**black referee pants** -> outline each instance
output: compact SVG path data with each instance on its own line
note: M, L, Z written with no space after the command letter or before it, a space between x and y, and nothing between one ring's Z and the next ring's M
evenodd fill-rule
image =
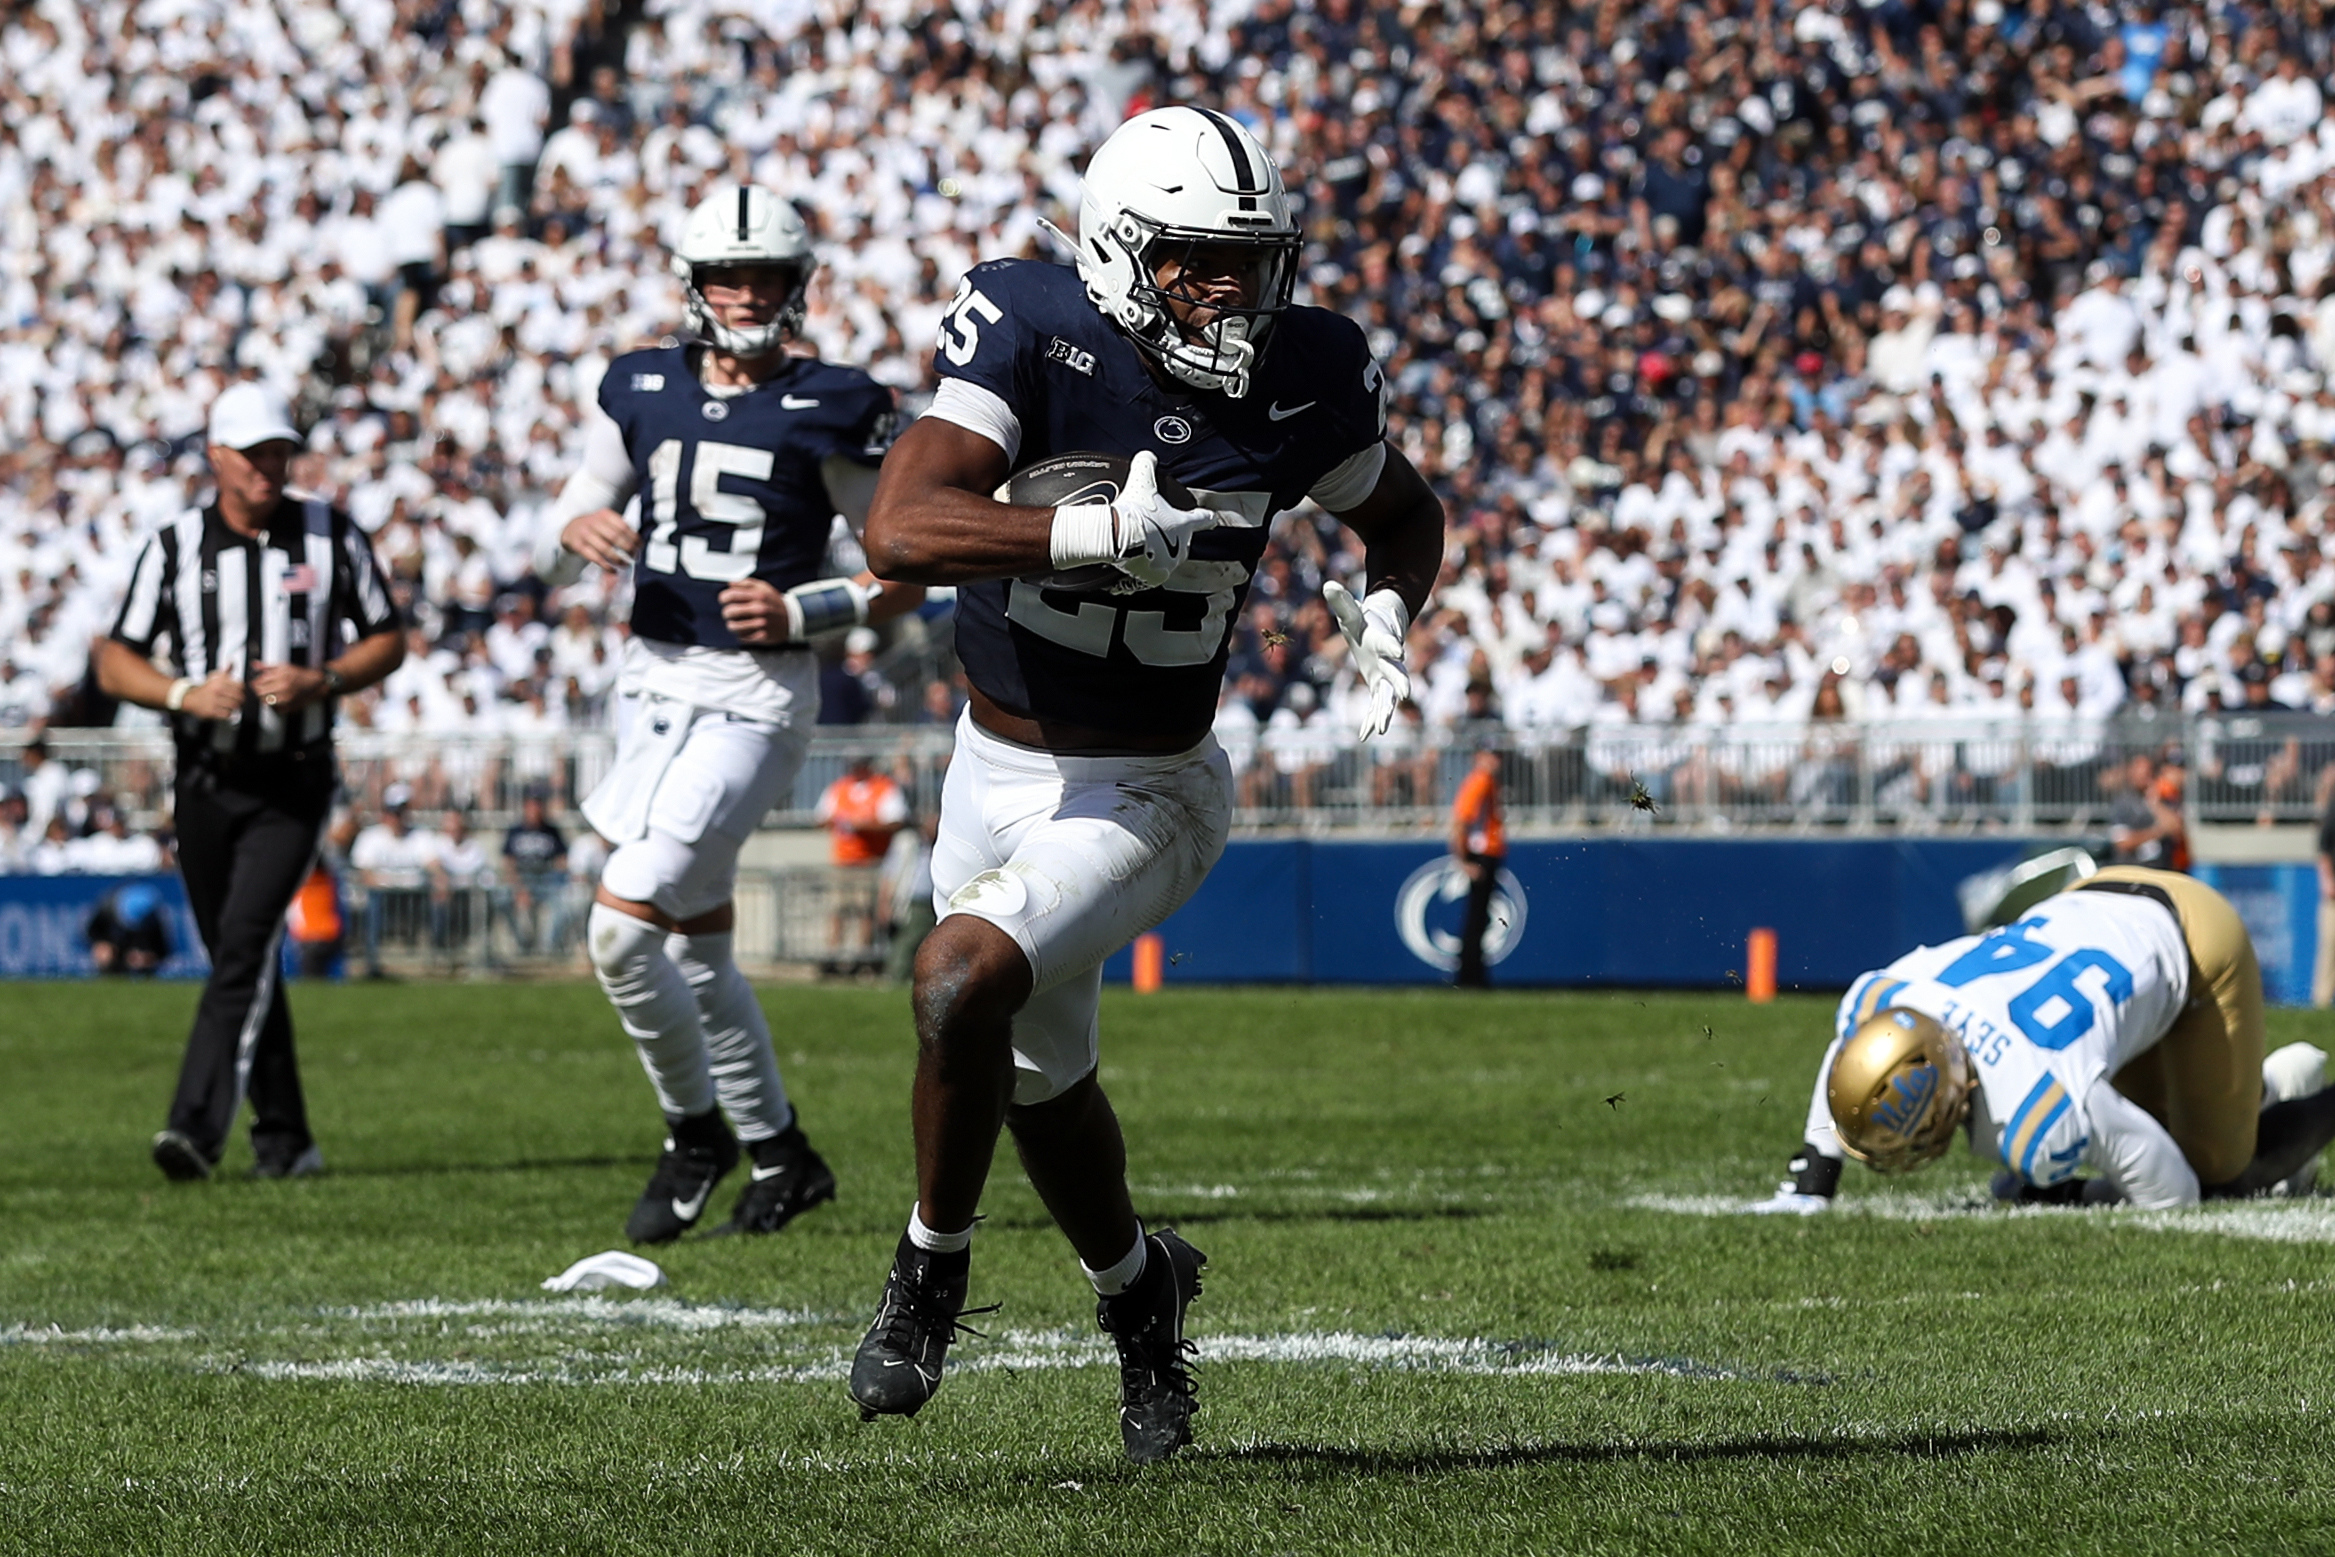
M1502 863L1502 857L1470 854L1465 859L1472 871L1462 928L1459 961L1454 984L1464 988L1490 988L1490 980L1484 945L1490 926L1492 901L1497 885L1497 874Z
M169 1117L169 1128L185 1134L216 1163L245 1095L253 1104L252 1144L260 1161L287 1163L312 1144L295 1060L292 1023L279 976L279 939L290 902L312 867L331 798L329 762L317 774L299 773L267 795L229 786L203 772L182 776L175 792L178 853L190 907L213 965L193 1023Z

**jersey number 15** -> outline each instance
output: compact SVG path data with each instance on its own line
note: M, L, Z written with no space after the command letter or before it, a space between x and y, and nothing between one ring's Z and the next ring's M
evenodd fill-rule
M753 574L761 548L767 512L753 497L723 490L718 483L725 474L766 482L775 468L773 451L710 441L698 441L690 479L689 508L705 524L734 526L727 550L714 550L705 535L693 534L675 538L679 525L679 475L684 447L681 439L666 439L656 447L647 463L650 480L643 566L645 570L715 582L736 582Z

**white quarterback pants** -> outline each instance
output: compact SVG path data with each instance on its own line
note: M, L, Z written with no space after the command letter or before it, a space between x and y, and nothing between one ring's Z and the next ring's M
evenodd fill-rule
M804 654L794 707L775 719L701 706L634 686L620 691L617 704L617 762L582 807L586 819L614 845L600 883L618 898L651 904L678 922L696 918L731 900L740 849L764 816L789 793L804 760L817 707L815 663ZM595 904L588 940L595 972L637 1050L667 1118L692 1117L720 1105L740 1138L750 1143L782 1133L793 1120L764 1014L734 960L731 933L670 934L612 908Z

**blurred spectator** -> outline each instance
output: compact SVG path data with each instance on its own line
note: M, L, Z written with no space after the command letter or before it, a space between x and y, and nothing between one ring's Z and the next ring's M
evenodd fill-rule
M2168 804L2158 793L2159 771L2155 756L2136 752L2125 764L2122 784L2113 798L2109 816L2113 863L2179 870L2172 860L2186 833L2177 807Z
M22 759L23 767L17 790L26 808L25 827L31 837L46 839L53 820L65 820L59 816L72 797L72 775L63 765L52 758L45 738L36 735L23 749Z
M152 975L170 958L173 948L161 892L150 883L136 882L120 887L99 902L86 925L86 936L97 973Z
M441 840L433 831L412 829L409 821L410 791L397 784L384 793L382 819L358 833L350 848L349 863L365 893L365 957L367 978L384 978L379 950L386 931L412 944L425 930L433 947L444 942L445 877L440 862Z
M1453 803L1449 851L1469 882L1455 982L1461 988L1490 988L1490 981L1484 943L1491 925L1491 904L1505 857L1505 839L1501 808L1500 752L1489 746L1478 749Z
M873 627L853 627L845 636L845 651L839 660L821 665L819 723L829 725L854 725L867 723L890 709L897 697L892 685L873 668L881 637Z
M292 968L303 978L339 977L345 950L346 918L336 875L320 860L294 895L285 922Z
M884 859L894 837L911 819L907 799L899 784L890 776L877 770L872 757L857 753L849 759L845 772L827 787L816 804L815 819L830 832L830 856L833 864L857 869L875 867Z
M433 925L435 945L457 961L464 960L474 938L478 939L483 963L491 967L496 962L491 929L496 919L510 917L509 889L502 884L497 860L472 833L468 811L458 809L446 813L437 848Z
M28 869L26 857L35 837L29 830L26 804L21 791L0 784L0 874L9 874Z
M535 952L546 911L557 911L565 884L568 844L558 828L549 821L545 796L532 789L523 795L520 820L506 832L502 847L502 864L511 907L510 919L515 939L523 952ZM549 949L557 952L563 947L555 936Z
M74 868L74 838L66 819L61 816L52 816L38 840L24 853L25 869L32 874L50 876L70 873Z
M158 841L149 835L131 833L122 812L110 804L92 808L90 832L66 845L68 868L75 873L98 875L136 875L162 871L169 864Z

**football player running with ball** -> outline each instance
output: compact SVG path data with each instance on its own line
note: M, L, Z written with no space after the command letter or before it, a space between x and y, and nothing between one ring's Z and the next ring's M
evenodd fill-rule
M2335 1132L2335 1089L2324 1088L2325 1054L2299 1042L2265 1058L2262 985L2253 947L2233 906L2218 893L2182 874L2114 866L2039 904L2011 925L1914 951L1855 982L1844 999L1812 1099L1804 1144L1775 1196L1750 1210L1813 1213L1830 1205L1846 1154L1884 1172L1904 1172L1940 1157L1961 1130L1977 1155L2003 1164L1995 1194L2019 1202L2168 1208L2257 1193L2302 1178Z
M667 1123L664 1152L625 1229L635 1242L670 1242L694 1225L745 1147L751 1170L727 1230L770 1233L834 1194L834 1176L805 1139L780 1077L764 1013L732 956L732 889L740 845L794 782L818 714L817 664L807 639L912 610L923 591L859 577L822 577L835 514L862 521L895 414L891 393L860 371L789 353L815 263L801 218L767 189L722 186L689 214L673 265L685 288L692 341L621 355L610 365L587 423L585 461L558 496L538 548L537 573L554 586L571 581L586 563L632 571L631 632L616 692L617 762L582 805L586 820L613 845L589 914L588 955L624 1030L635 1042ZM621 511L640 494L638 529Z
M1226 116L1179 105L1131 118L1095 153L1084 180L1075 269L1034 261L985 262L968 274L940 328L937 399L888 456L865 532L872 566L882 577L960 586L956 644L972 689L944 792L933 869L939 923L915 961L912 1006L920 1046L912 1100L919 1195L849 1383L865 1414L913 1414L935 1393L966 1296L973 1226L1001 1127L1090 1279L1122 1362L1121 1427L1130 1458L1155 1461L1188 1444L1194 1403L1183 1326L1204 1256L1170 1230L1146 1232L1131 1203L1120 1126L1096 1079L1101 964L1185 902L1221 854L1230 820L1230 768L1209 733L1235 624L1275 515L1310 497L1351 526L1367 548L1364 597L1326 585L1370 696L1364 735L1383 730L1408 690L1403 641L1440 565L1444 512L1417 471L1384 441L1383 380L1358 327L1334 313L1289 304L1301 237L1277 169L1259 142ZM1087 500L1016 505L992 498L1012 472L1073 452L1128 459L1123 479Z

